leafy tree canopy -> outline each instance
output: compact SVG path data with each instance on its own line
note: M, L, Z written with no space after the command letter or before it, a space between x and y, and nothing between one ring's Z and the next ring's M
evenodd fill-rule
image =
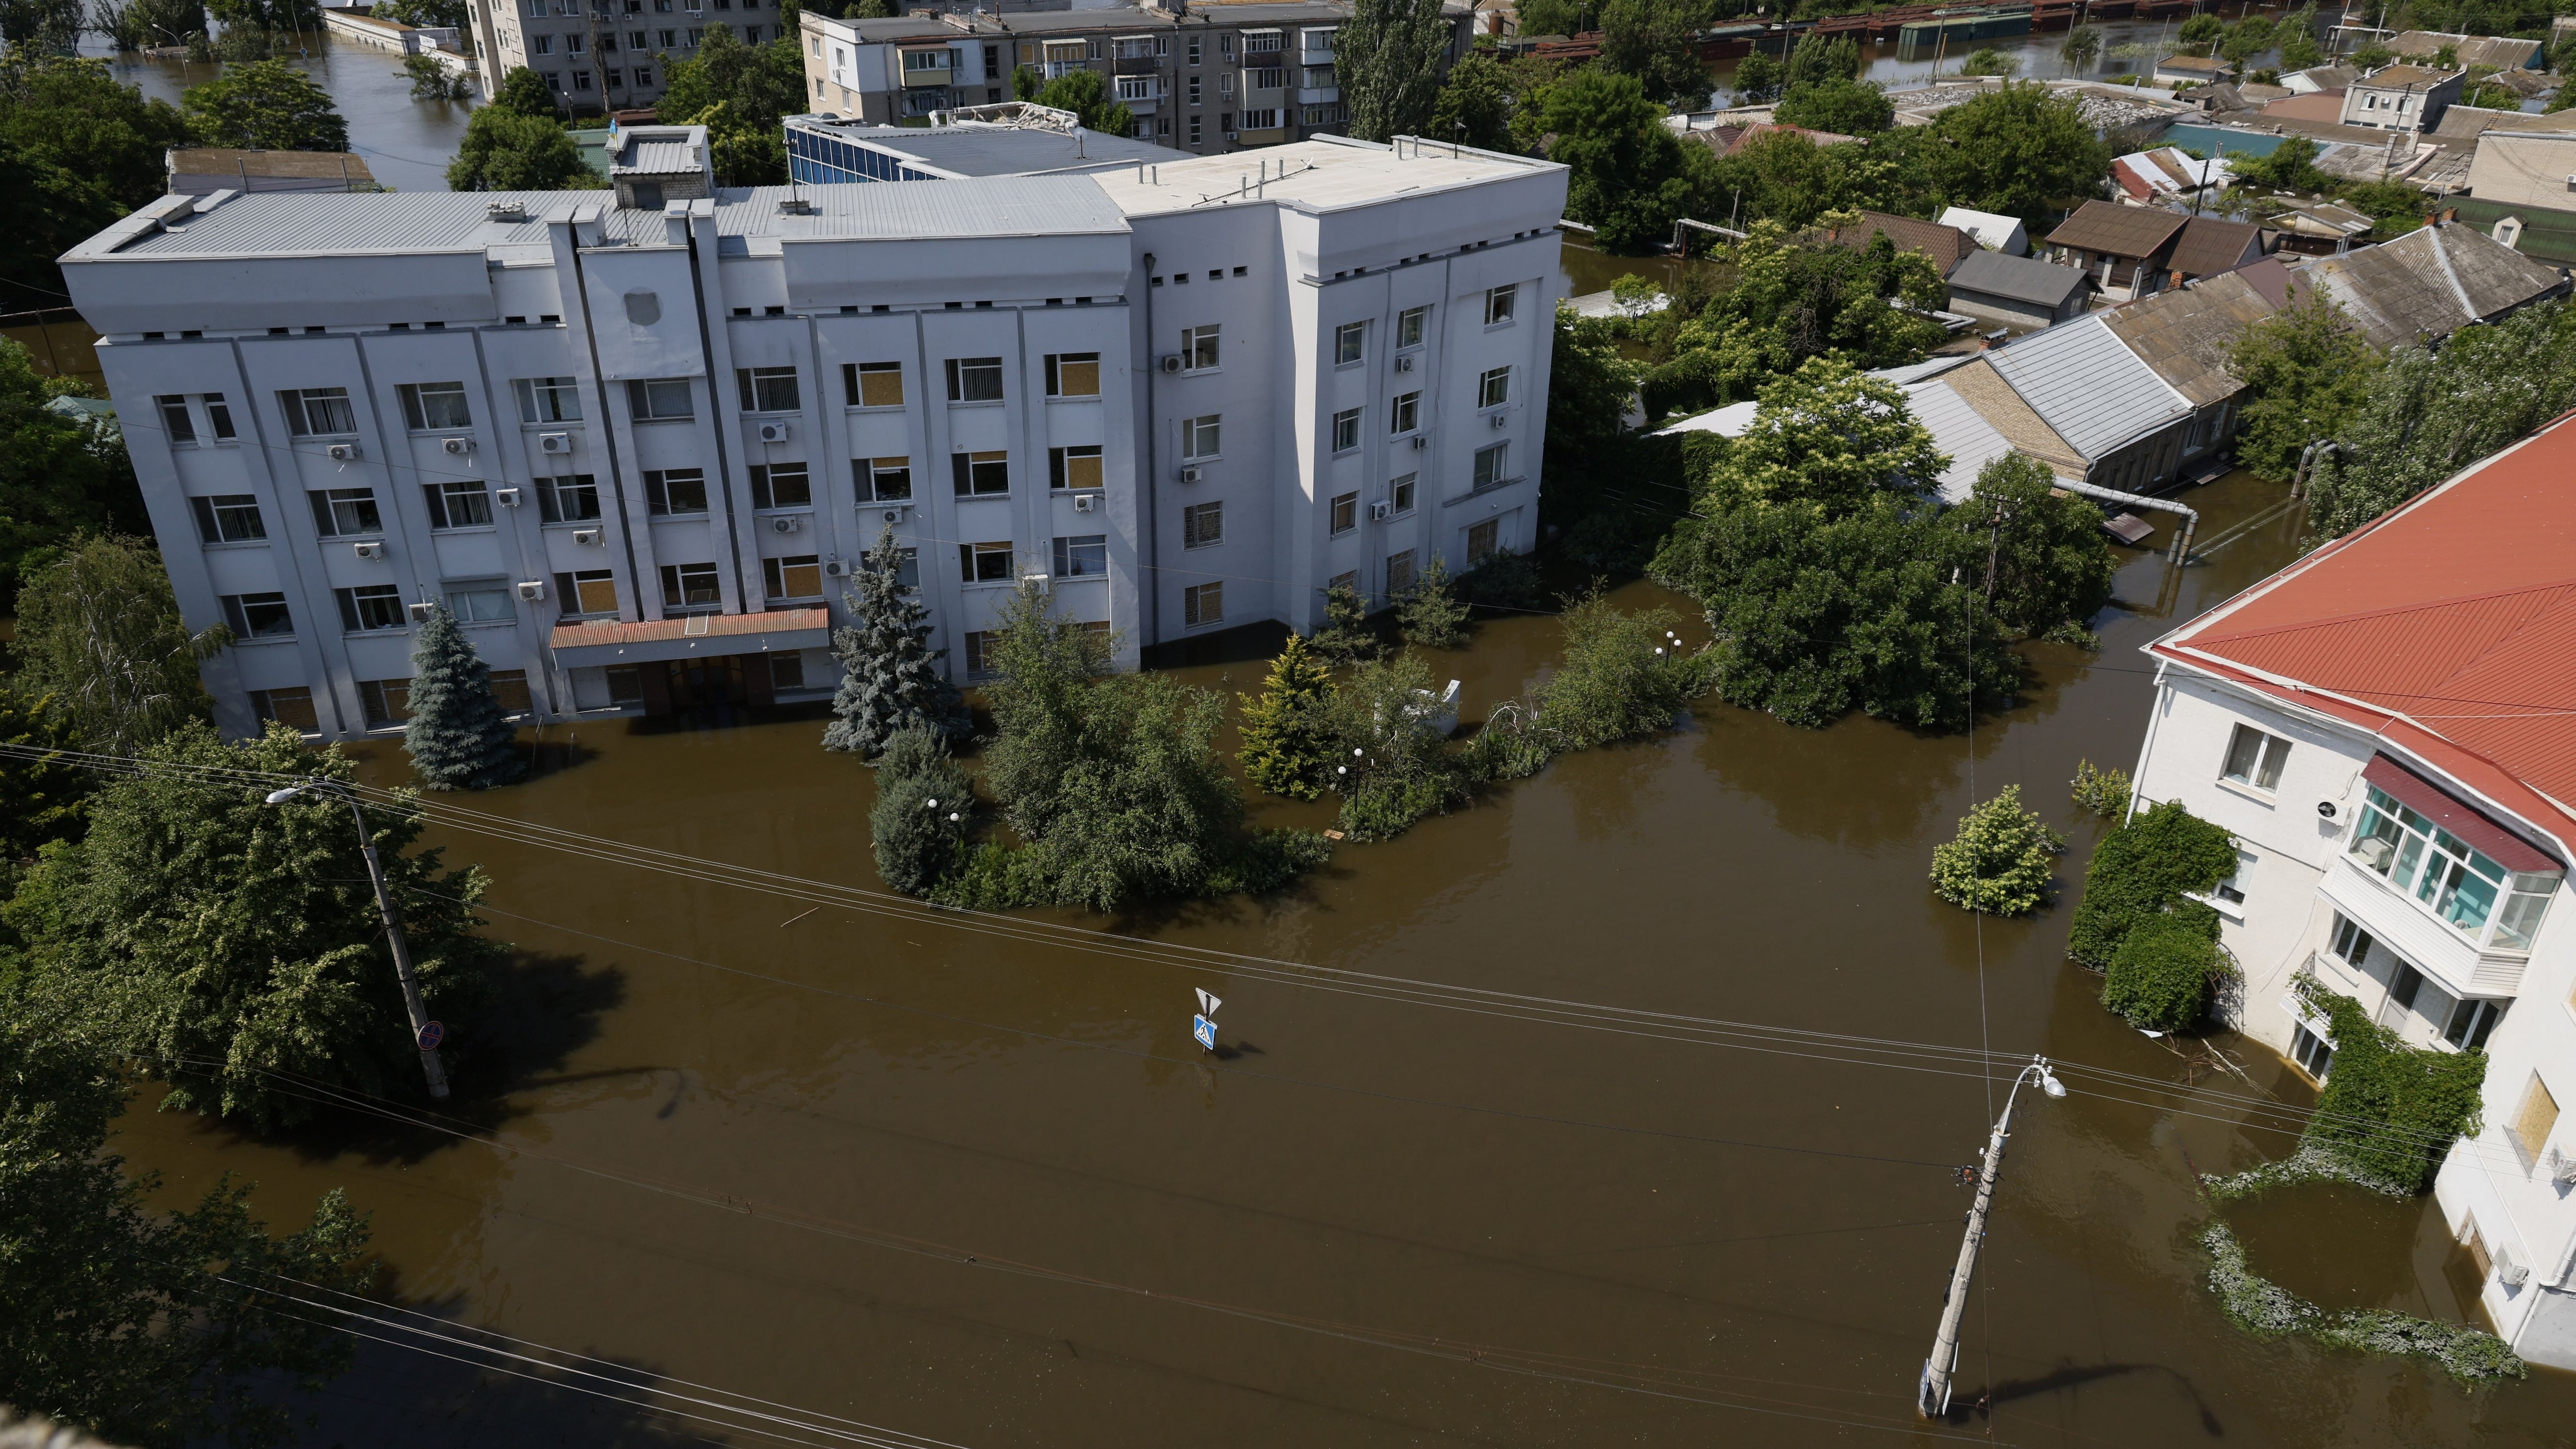
M1931 877L1937 896L1970 911L2007 916L2028 914L2045 903L2056 856L2064 850L2065 838L2021 804L2020 785L2010 785L1961 819L1956 837L1934 848Z
M2055 95L2040 83L2008 83L1942 113L1928 128L1919 152L1931 189L1940 203L2016 216L2036 226L2062 206L2097 195L2109 172L2111 149L2097 137L2074 97Z
M1570 167L1567 214L1597 228L1599 246L1613 252L1632 252L1669 238L1675 218L1704 209L1714 160L1704 146L1686 145L1662 124L1663 110L1647 97L1638 78L1595 68L1577 72L1549 90L1545 126L1556 134L1549 157Z
M181 105L192 138L203 145L270 150L347 151L348 129L327 92L304 71L281 60L261 60L228 67L222 76L183 91Z
M1440 0L1355 0L1333 37L1336 81L1348 115L1349 135L1359 139L1384 143L1399 135L1424 133L1433 114L1445 55L1453 34Z
M2272 481L2289 481L2309 444L2337 436L2364 400L2380 361L2362 332L2332 296L2316 290L2245 330L2230 353L2229 370L2246 385L2237 455L2245 466Z
M55 54L37 45L14 43L0 59L0 164L13 180L0 201L0 276L24 289L60 296L63 282L54 258L166 189L166 148L184 143L187 129L178 109L114 81L104 61ZM22 293L13 308L45 303Z
M781 119L808 109L802 57L795 39L784 37L754 46L743 45L728 24L709 24L694 57L666 64L666 90L657 105L658 114L688 124L707 124L721 183L738 186L786 184L787 172Z
M2194 816L2177 801L2167 801L2137 813L2101 840L2088 864L2083 893L2072 922L2068 951L2075 960L2100 968L2108 967L2123 943L2139 923L2191 904L2185 897L2205 895L2238 869L2235 841L2224 829Z
M149 526L120 429L66 417L47 409L55 398L87 392L81 381L39 376L26 348L14 340L0 340L0 609L11 609L24 582L58 558L79 534L142 530Z
M1775 108L1774 117L1781 124L1846 135L1863 135L1885 131L1893 123L1894 105L1879 87L1865 82L1840 79L1790 88Z
M1071 112L1078 117L1081 125L1094 132L1121 137L1132 135L1135 123L1132 113L1110 93L1107 83L1099 72L1082 68L1046 82L1035 97L1038 104Z
M1736 285L1706 302L1696 316L1672 320L1672 359L1646 376L1643 386L1649 417L1743 400L1813 359L1830 353L1866 369L1916 362L1946 335L1922 309L1937 307L1945 294L1939 272L1921 252L1899 251L1880 233L1864 248L1791 240L1785 230L1767 221L1755 224L1748 239L1728 249L1737 269Z
M1331 683L1324 662L1308 649L1304 637L1292 632L1280 654L1273 660L1261 695L1238 696L1241 712L1239 731L1242 742L1238 757L1248 781L1256 788L1283 797L1312 800L1321 796L1334 745L1325 711L1331 697Z
M1864 144L1819 145L1795 132L1775 132L1760 136L1713 164L1707 190L1712 212L1739 217L1738 225L1754 219L1769 219L1792 231L1802 230L1835 211L1872 210L1907 216L1930 215L1933 197L1920 160L1921 128L1900 128L1870 137Z
M1807 504L1834 518L1865 509L1889 494L1921 498L1949 463L1936 449L1931 435L1911 414L1901 390L1842 361L1816 356L1762 389L1753 425L1728 448L1699 491L1705 505L1722 509L1747 504Z
M211 707L198 674L199 662L230 642L229 631L219 624L192 636L181 620L167 573L151 544L133 538L86 537L73 542L27 580L19 597L18 649L27 686L53 695L89 749L131 754L185 724L210 717Z
M1993 575L1988 611L2004 631L2023 638L2043 637L2090 646L2095 642L2088 623L2110 600L2118 561L2101 527L2101 511L2091 500L2061 493L2049 468L2028 456L2014 451L1992 460L1979 471L1966 512L1971 523L1982 520L1988 528Z
M507 111L534 118L552 120L560 114L561 104L553 90L537 72L524 66L513 68L506 73L497 92L492 95L484 109Z
M532 116L496 103L473 110L457 155L446 171L451 190L542 191L602 188L607 182L585 162L570 135L550 116Z
M1684 109L1694 109L1704 103L1710 91L1707 73L1697 54L1693 36L1700 22L1698 6L1686 0L1606 0L1600 14L1601 66L1637 78L1648 98Z
M1454 66L1438 91L1428 125L1428 135L1481 149L1503 151L1515 149L1511 123L1517 103L1504 66L1489 54L1476 51Z

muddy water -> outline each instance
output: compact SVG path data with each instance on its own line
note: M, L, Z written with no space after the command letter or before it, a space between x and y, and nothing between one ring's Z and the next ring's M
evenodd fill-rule
M192 1194L226 1169L258 1179L261 1210L286 1220L335 1183L368 1209L400 1292L457 1319L670 1375L970 1445L1806 1444L1904 1428L1966 1202L1950 1173L1982 1144L1989 1093L1976 1079L1451 1012L993 938L952 917L852 915L477 837L444 841L494 874L493 925L522 948L502 1018L466 1032L463 1074L488 1140L369 1134L268 1145L145 1109L127 1119L121 1149ZM2135 646L2285 561L2296 521L2277 520L2178 575L2151 553L2129 557L2099 656L2043 648L2031 698L1965 738L1924 738L1866 719L1808 732L1712 703L1668 739L1570 757L1484 806L1342 856L1294 899L1192 908L1124 926L1159 939L1484 987L1888 1038L2003 1047L2173 1079L2182 1063L2099 1010L2094 979L2061 963L2068 911L1980 928L1927 892L1927 855L1972 799L2015 781L2085 849L2096 834L2064 801L2077 760L2132 761L2151 684ZM2564 1443L2576 1381L2555 1376L2468 1397L2416 1365L2250 1341L2224 1323L2199 1278L2191 1170L2247 1165L2285 1145L2231 1124L2086 1095L2025 1104L1968 1333L1960 1401L1993 1387L2002 1442L2311 1445ZM866 769L818 750L812 720L701 730L583 729L580 765L474 804L614 839L869 887ZM662 1443L660 1434L593 1399L375 1347L321 1405L313 1444ZM2257 1264L2314 1296L2453 1313L2430 1206L2359 1203L2326 1189L2238 1211ZM1478 718L1552 659L1552 621L1486 623L1470 649L1439 658ZM1534 1377L1333 1336L1351 1328L1561 1356L1568 1376L1641 1375L1668 1398ZM582 1174L569 1161L772 1205L815 1229ZM2211 538L2275 502L2241 475L2195 494ZM1232 1062L1206 1065L1188 1039L1194 985L1217 992ZM1139 1287L1314 1321L1308 1332L1123 1291ZM1204 663L1187 676L1250 688L1258 665ZM1040 1264L1119 1288L1015 1275L994 1259ZM864 1230L946 1245L910 1254L849 1237ZM2292 1102L2305 1096L2258 1050L2256 1077Z

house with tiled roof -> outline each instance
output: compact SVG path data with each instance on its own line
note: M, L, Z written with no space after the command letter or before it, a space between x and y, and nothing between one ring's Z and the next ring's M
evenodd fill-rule
M2150 294L2163 286L2170 259L2187 219L2179 213L2089 199L2044 239L2051 260L2090 272L2105 293L2124 300Z
M2312 1081L2330 1078L2341 1042L2314 993L2336 993L2413 1048L2486 1054L2480 1132L2450 1145L2435 1185L2446 1224L2478 1264L2480 1303L2499 1335L2532 1362L2576 1369L2576 1124L2560 1124L2561 1107L2576 1098L2576 911L2565 882L2576 841L2576 502L2576 415L2567 416L2148 645L2158 676L2135 777L2136 808L2174 800L2235 837L2237 868L2205 898L2243 978L2220 1005L2227 1024L2276 1050Z

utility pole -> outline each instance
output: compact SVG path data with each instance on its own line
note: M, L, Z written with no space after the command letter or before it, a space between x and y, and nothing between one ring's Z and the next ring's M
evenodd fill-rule
M2017 1076L1985 1151L1974 1204L1968 1216L1959 1255L1947 1290L1931 1356L1925 1361L1918 1387L1918 1410L1924 1418L1939 1419L1947 1413L1960 1351L1960 1329L1983 1238L2019 1086L2035 1076L2047 1096L2062 1099L2066 1089L2050 1072L2045 1057L2036 1057Z
M337 781L318 779L272 792L265 799L274 806L307 792L338 799L349 806L354 818L380 918L387 937L415 1042L419 1052L431 1098L444 1101L450 1093L437 1047L442 1033L426 1014L412 962L378 854L356 795Z

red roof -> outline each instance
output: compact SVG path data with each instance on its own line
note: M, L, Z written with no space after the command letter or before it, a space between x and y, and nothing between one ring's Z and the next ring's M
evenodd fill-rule
M2565 843L2576 842L2576 507L2576 414L2570 414L2359 531L2326 546L2155 644L2150 651L2369 729L2402 751Z

